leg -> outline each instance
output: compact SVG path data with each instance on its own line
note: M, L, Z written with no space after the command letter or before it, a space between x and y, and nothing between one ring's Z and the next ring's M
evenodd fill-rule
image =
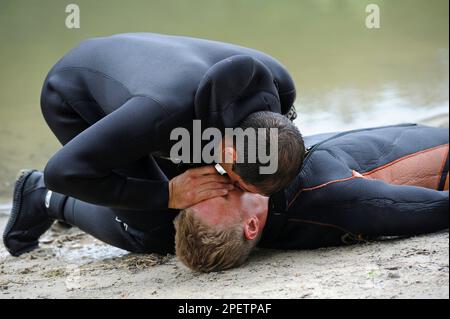
M41 107L42 113L48 125L61 144L65 145L76 136L87 128L101 118L100 114L95 114L100 108L94 103L90 103L89 107L83 107L84 113L88 110L92 110L90 114L82 114L63 100L58 92L52 88L50 84L46 81L41 96ZM119 168L116 171L131 177L154 179L166 179L165 175L151 156L147 156L134 163L131 163L125 167Z
M90 126L73 108L62 99L58 92L56 92L46 81L41 96L41 111L49 127L62 145L66 144L72 139L87 128Z
M175 230L172 222L178 212L170 210L165 211L143 212L120 210L113 209L88 203L60 194L52 194L50 207L48 211L51 216L57 219L78 227L85 232L108 244L131 252L142 253L156 253L165 254L174 252L174 238Z
M32 250L37 247L39 238L52 224L55 219L65 222L78 227L87 233L111 245L136 253L156 253L165 254L174 252L174 227L172 222L178 212L173 210L155 211L151 212L119 210L90 204L62 194L47 192L44 182L43 173L33 170L24 172L17 180L14 191L13 206L9 221L4 231L3 240L6 248L15 257ZM45 194L51 194L50 198Z
M49 204L48 211L51 216L56 219L78 227L87 233L111 245L133 252L154 252L165 253L173 251L174 228L172 222L177 212L170 210L162 212L146 212L117 210L88 203L67 196L63 194L53 193ZM84 116L72 108L69 104L64 102L60 95L46 83L42 92L41 103L42 112L49 126L63 146L95 121L95 115ZM124 167L115 169L118 173L132 177L152 179L167 179L152 156L148 156Z

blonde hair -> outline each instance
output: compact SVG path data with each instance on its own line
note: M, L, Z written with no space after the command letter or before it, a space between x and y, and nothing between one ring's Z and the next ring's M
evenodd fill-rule
M244 235L244 230L242 220L236 221L229 225L211 226L201 222L189 208L181 211L174 221L176 230L175 241L175 248L177 257L188 267L195 271L204 272L219 271L239 266L243 264L258 241L259 238L252 240L247 240Z

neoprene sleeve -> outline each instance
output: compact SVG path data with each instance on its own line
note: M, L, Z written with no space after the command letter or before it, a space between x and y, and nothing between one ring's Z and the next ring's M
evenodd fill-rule
M439 191L421 187L389 184L384 181L359 178L332 185L321 192L323 196L332 197L327 202L328 217L326 222L332 222L356 234L362 234L368 236L408 236L433 232L443 229L449 223L449 196L448 191Z

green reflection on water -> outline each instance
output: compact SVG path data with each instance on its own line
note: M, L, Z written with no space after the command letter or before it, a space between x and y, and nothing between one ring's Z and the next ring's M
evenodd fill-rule
M267 0L215 0L187 1L183 0L155 1L83 0L73 1L81 7L81 30L65 29L65 7L69 2L58 0L2 0L0 4L0 89L0 197L8 195L16 171L22 167L42 168L48 158L59 146L44 122L39 109L39 96L42 82L48 70L61 56L82 39L116 33L144 31L187 35L231 42L256 48L274 56L284 63L293 75L299 91L297 105L300 113L325 112L331 109L351 121L351 114L357 110L371 111L379 101L400 98L414 109L448 104L448 0L302 0L271 1ZM377 3L381 9L381 29L371 31L365 27L365 6L370 3ZM394 97L386 97L385 90L396 92Z

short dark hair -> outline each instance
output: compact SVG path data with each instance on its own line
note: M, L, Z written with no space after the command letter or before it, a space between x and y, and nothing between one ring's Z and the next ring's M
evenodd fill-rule
M305 157L305 148L302 136L295 124L286 117L277 113L265 111L254 113L245 118L239 125L243 130L250 128L256 129L259 128L265 128L266 152L270 146L270 128L278 128L278 170L273 174L260 174L260 167L266 166L258 161L258 156L256 163L248 163L248 145L247 140L242 149L236 148L237 156L244 159L242 163L237 162L233 164L233 171L241 177L245 182L253 185L259 188L264 194L269 195L278 191L289 184L298 173Z

